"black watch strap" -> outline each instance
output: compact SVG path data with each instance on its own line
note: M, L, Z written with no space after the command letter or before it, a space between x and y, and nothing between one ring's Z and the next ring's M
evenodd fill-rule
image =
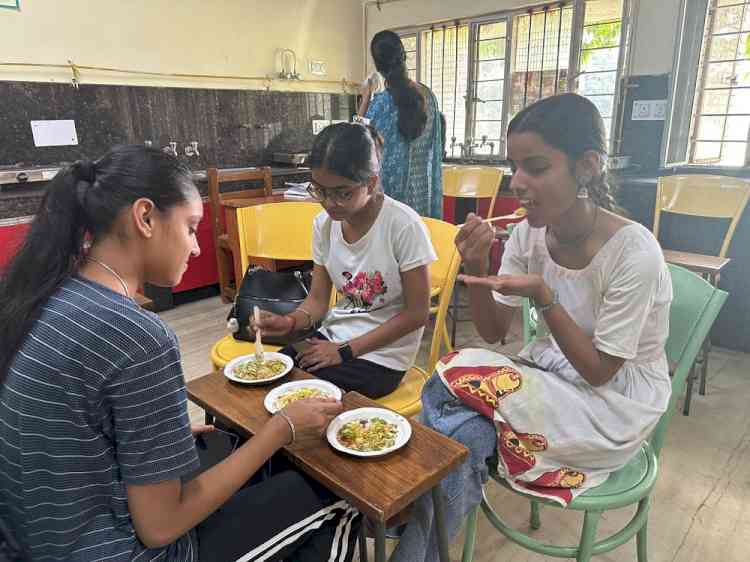
M354 355L351 346L347 343L340 345L338 351L340 355L343 362L347 362L354 359Z

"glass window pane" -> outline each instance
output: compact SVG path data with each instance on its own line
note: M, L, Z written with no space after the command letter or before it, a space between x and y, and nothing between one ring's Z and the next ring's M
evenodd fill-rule
M406 65L408 69L416 69L417 63L417 59L416 52L407 52L406 55Z
M401 38L405 51L415 51L417 47L417 39L415 34L410 36L405 36Z
M750 33L743 33L739 35L739 40L737 43L736 59L746 59L750 58ZM748 12L750 13L750 8L748 8Z
M582 95L604 93L614 93L616 86L616 71L591 74L584 74L580 76L578 80L579 87L579 91Z
M586 49L606 47L617 47L620 45L621 29L621 22L615 22L600 24L592 26L588 26L584 28L582 40L582 48Z
M721 142L697 142L695 146L694 158L692 159L697 163L713 163L718 161L721 155Z
M588 98L598 109L603 118L607 118L613 116L613 111L614 95L601 95L599 96L592 96Z
M493 102L477 102L476 105L475 118L478 120L502 120L502 101L495 101Z
M477 80L496 80L504 78L505 65L503 60L498 60L496 61L483 61L478 63Z
M493 81L491 82L478 82L476 88L476 96L483 100L492 100L503 99L504 81Z
M728 113L750 113L750 90L740 89L733 89L731 94Z
M416 69L409 69L408 71L408 75L411 80L414 81L418 81L416 71Z
M745 161L747 147L747 143L724 143L722 146L722 152L720 164L728 166L743 166Z
M500 59L505 58L505 48L506 42L505 37L501 39L496 39L479 41L478 53L478 57L480 60L493 59Z
M619 47L614 48L610 48L585 51L582 51L581 70L586 71L594 71L617 70L618 64Z
M720 36L716 36L711 38L710 54L709 55L708 60L713 61L730 60L734 59L738 49L738 42L739 34L730 34L732 35Z
M725 120L726 118L722 116L701 116L699 119L698 131L697 138L701 140L711 140L720 141L724 139L722 138Z
M730 97L729 90L720 90L718 91L706 91L703 96L702 103L701 113L706 114L726 113Z
M480 25L479 36L480 39L485 39L501 37L506 37L506 22L495 22L497 23L484 24Z
M609 144L609 139L611 138L612 118L605 118L603 119L605 130L605 135L607 140L607 144Z
M734 72L732 79L732 86L750 86L750 60L746 60L735 63Z
M710 63L706 72L705 87L711 88L716 87L727 87L731 85L731 80L734 73L734 64L731 62L726 62L722 63Z
M712 33L721 33L740 32L743 15L743 5L738 5L736 6L732 6L720 8L717 8L714 15L713 28Z
M585 18L584 25L612 22L614 20L621 20L622 14L623 0L587 0L585 7Z
M745 31L750 30L750 8L746 7L744 16L744 20L742 24L742 30Z
M735 140L748 141L748 127L750 127L750 117L740 117L736 116L732 117L731 116L727 118L726 128L724 136L724 140Z
M486 135L488 138L500 138L502 125L501 122L487 121L477 121L474 130L474 139L480 141L482 137Z

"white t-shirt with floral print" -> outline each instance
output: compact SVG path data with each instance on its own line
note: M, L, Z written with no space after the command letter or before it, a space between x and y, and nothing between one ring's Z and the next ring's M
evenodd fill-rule
M333 342L347 342L375 329L403 310L405 304L401 279L401 273L429 264L437 259L428 231L420 216L408 206L386 196L378 217L367 233L351 245L344 240L341 221L333 221L326 212L319 213L314 222L313 233L313 259L315 264L325 267L339 294L343 295L324 319L321 332ZM365 354L361 358L391 369L404 371L413 365L424 329L418 329L387 346Z

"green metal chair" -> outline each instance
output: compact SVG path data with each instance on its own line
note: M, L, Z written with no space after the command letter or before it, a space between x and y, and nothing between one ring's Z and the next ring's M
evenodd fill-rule
M578 546L560 546L543 543L527 534L510 527L502 521L488 501L486 491L480 505L471 512L468 518L462 562L472 562L475 543L477 518L480 507L495 528L513 542L537 553L552 557L575 559L580 562L590 560L592 556L608 552L637 536L637 562L647 562L647 529L650 495L656 482L658 469L658 457L661 450L667 425L675 408L676 399L682 393L696 357L709 331L728 295L692 272L677 266L670 265L674 295L670 315L670 332L666 345L666 352L670 365L676 365L672 378L672 393L668 408L661 418L651 436L634 459L621 469L611 474L605 483L580 495L564 509L584 511L584 522ZM603 512L628 506L638 503L638 507L634 516L619 532L601 540L596 539L597 526ZM560 508L559 504L522 493L531 501L530 525L532 529L540 529L540 505L544 504ZM526 306L523 333L531 333L534 326ZM502 477L495 475L492 479L518 495Z

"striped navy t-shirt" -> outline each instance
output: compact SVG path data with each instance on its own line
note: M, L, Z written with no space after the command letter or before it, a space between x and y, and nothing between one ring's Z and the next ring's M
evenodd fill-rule
M138 307L132 300L91 281L76 277L68 279L51 297L15 357L0 392L0 515L34 560L94 561L99 560L169 560L190 561L198 558L190 534L162 549L147 549L138 541L128 509L126 485L155 483L180 478L198 469L198 459L187 413L187 399L177 339L172 331L155 315Z

